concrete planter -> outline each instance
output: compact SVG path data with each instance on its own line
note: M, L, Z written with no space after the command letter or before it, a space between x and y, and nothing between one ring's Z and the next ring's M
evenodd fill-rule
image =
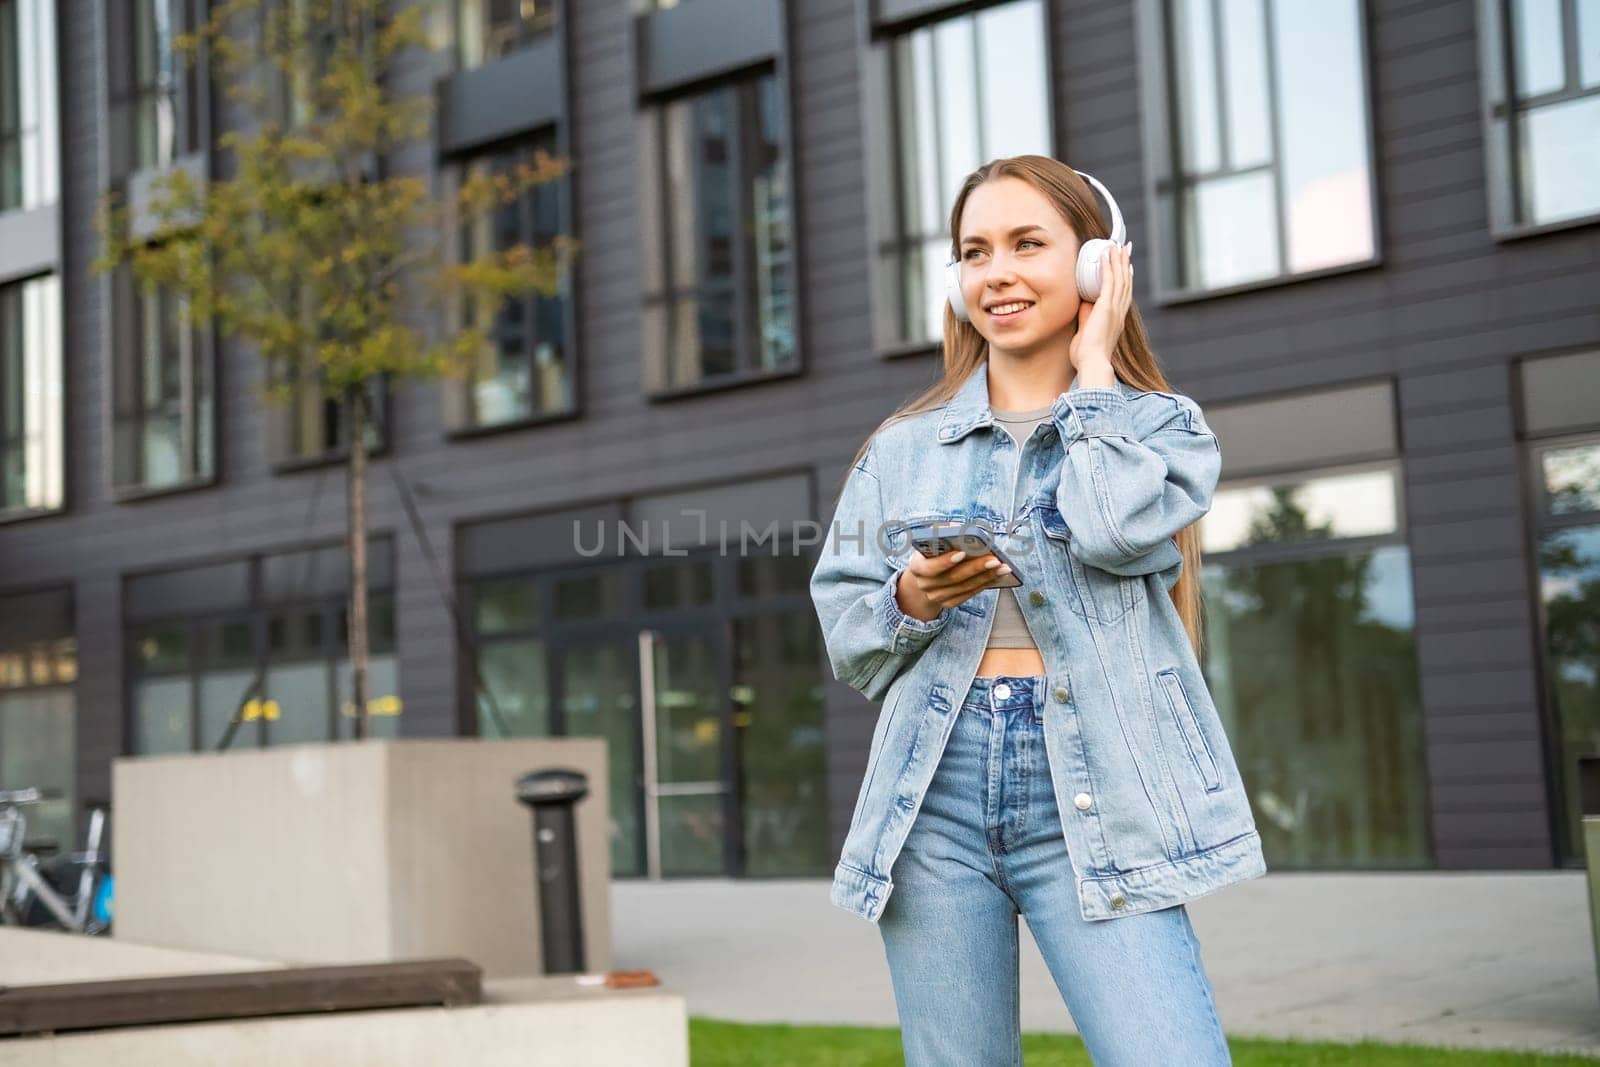
M588 775L589 794L575 806L587 971L610 969L608 757L603 738L517 739L410 739L316 744L247 751L120 758L114 761L111 832L115 875L115 937L148 944L293 961L339 963L460 955L479 964L487 977L542 974L531 813L514 799L514 778L527 771L566 766Z

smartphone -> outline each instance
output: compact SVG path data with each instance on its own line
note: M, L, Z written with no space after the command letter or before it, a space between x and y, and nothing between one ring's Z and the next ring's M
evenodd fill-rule
M934 558L958 550L966 552L969 557L992 553L1003 564L1011 568L1010 574L1003 575L992 586L998 588L1014 588L1024 585L1018 569L994 542L993 533L982 523L941 522L915 524L907 530L913 546L926 557Z

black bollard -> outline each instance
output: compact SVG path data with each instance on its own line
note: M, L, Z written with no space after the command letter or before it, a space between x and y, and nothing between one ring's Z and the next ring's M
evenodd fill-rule
M574 804L588 794L586 775L566 768L525 773L516 780L517 800L532 809L534 822L535 872L539 890L544 974L582 973L585 969L585 960Z

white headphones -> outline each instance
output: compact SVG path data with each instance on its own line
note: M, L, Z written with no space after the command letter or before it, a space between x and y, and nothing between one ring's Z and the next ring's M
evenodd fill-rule
M1109 207L1111 216L1111 235L1109 239L1093 238L1082 243L1076 265L1076 284L1081 299L1091 301L1098 299L1101 284L1100 257L1107 247L1126 244L1126 235L1122 216L1115 200L1103 184L1087 173L1076 171L1079 175L1099 191ZM948 260L946 266L946 284L948 300L957 319L964 322L970 319L961 291L960 272L961 260L959 257Z

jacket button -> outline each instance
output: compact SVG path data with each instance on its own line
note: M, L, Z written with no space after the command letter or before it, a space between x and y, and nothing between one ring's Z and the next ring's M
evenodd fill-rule
M1127 903L1124 894L1118 893L1112 896L1109 902L1112 909L1119 910L1123 908Z
M1045 602L1045 595L1037 590L1033 590L1030 595L1030 602L1035 606L1042 606Z
M1078 793L1074 799L1074 804L1077 809L1082 810L1088 810L1092 803L1092 799L1090 795L1086 793Z
M1058 686L1054 691L1054 695L1056 700L1063 703L1067 702L1069 694L1068 689L1063 686Z

